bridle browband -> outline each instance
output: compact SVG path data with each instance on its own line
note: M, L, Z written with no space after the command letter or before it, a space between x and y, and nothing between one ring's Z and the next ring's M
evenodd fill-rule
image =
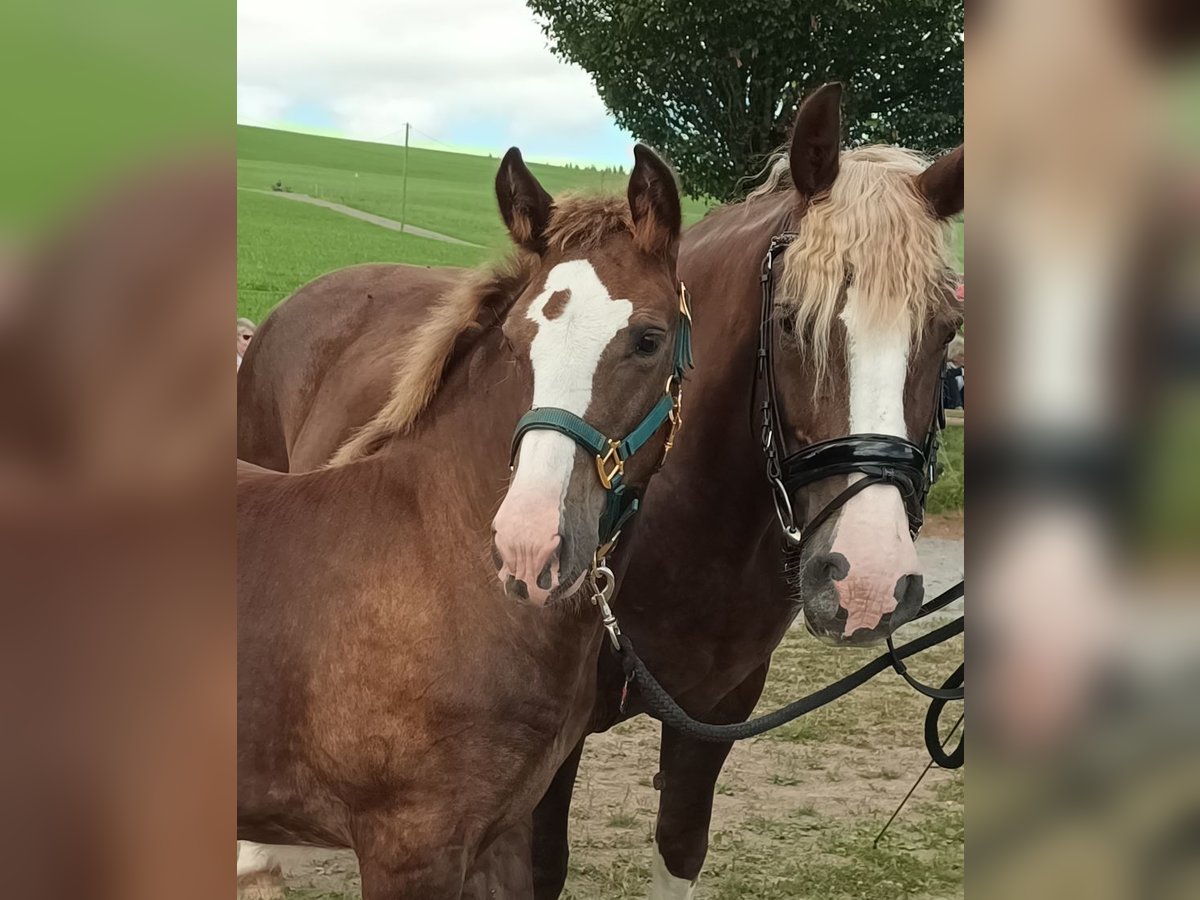
M621 530L636 513L640 504L640 492L624 483L625 464L669 421L671 426L667 436L660 465L672 447L681 421L682 383L685 371L693 366L690 300L685 284L679 282L678 324L675 337L672 375L668 379L664 394L639 423L621 441L610 438L575 413L556 407L534 407L520 419L515 429L510 452L510 468L514 465L522 438L532 430L550 430L564 435L595 457L597 475L606 493L605 507L599 525L599 542L592 570L602 567L603 559L615 544Z
M855 434L811 444L787 454L787 431L782 424L777 397L773 356L774 338L774 262L795 239L796 233L784 232L772 238L761 268L761 311L755 382L761 426L760 440L776 513L786 541L797 549L828 519L858 493L875 484L891 484L898 488L904 503L911 533L915 538L923 522L925 502L932 484L936 481L938 440L944 421L940 379L937 384L934 413L922 447L898 436L883 434ZM831 500L806 523L798 524L790 500L796 491L818 481L841 475L861 475Z

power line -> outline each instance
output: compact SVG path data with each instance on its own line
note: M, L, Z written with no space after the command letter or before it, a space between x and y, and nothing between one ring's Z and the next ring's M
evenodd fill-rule
M450 150L455 151L456 149L453 145L434 136L412 124L406 122L404 129L396 129L374 140L380 143L385 142L387 138L400 135L402 133L406 133L410 130L419 134L429 140Z

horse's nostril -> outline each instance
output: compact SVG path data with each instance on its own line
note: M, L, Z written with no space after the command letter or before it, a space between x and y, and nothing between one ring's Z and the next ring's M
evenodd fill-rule
M510 575L506 580L505 589L506 593L510 593L519 599L525 601L529 599L528 587L524 581L515 577Z
M850 568L849 562L843 553L831 552L817 558L818 564L823 575L834 581L839 581L845 579L849 572Z
M897 609L905 613L909 612L910 608L914 611L921 603L924 595L923 576L915 573L905 575L898 579L893 595L897 602Z

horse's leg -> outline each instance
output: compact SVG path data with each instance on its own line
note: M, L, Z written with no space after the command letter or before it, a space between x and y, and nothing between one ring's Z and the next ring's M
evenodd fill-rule
M284 885L280 865L269 847L247 841L237 841L237 900L282 900L284 893Z
M705 742L689 738L674 729L663 726L660 753L660 773L657 781L661 790L655 836L656 852L650 896L653 900L688 900L692 897L707 851L714 791L717 779L732 744ZM751 713L762 690L768 668L765 663L717 704L706 718L720 724L741 721Z
M442 819L432 814L418 818L410 816L377 817L357 822L353 830L362 883L362 900L461 900L469 861L474 855L474 847L464 847L462 835L442 825L460 819L452 813Z
M538 900L558 900L566 881L569 853L568 827L569 813L576 777L584 744L582 739L578 746L563 762L533 814L532 854L534 897Z
M528 820L509 829L498 837L477 859L466 882L463 892L463 900L531 900L533 893L531 862L532 823Z

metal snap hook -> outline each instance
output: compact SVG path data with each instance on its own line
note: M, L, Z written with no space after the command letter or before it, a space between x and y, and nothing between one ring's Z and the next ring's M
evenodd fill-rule
M620 651L620 644L619 637L621 633L618 622L610 607L608 602L612 595L615 585L615 577L611 569L603 565L599 565L594 567L590 576L590 581L593 592L592 602L599 607L603 626L607 632L614 650ZM599 582L602 577L603 587Z

